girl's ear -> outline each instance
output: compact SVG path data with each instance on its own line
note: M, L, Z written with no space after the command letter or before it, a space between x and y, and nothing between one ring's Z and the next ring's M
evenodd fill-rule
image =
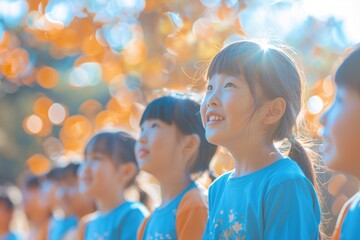
M200 145L200 137L196 134L189 134L191 135L187 135L183 136L183 155L186 159L190 159L197 151Z
M284 113L286 109L286 102L283 98L279 97L272 100L270 101L265 104L265 110L264 108L265 113L262 121L265 125L270 125L275 124L280 121L280 120L284 114Z
M118 176L120 181L124 183L124 186L128 186L126 185L133 179L136 174L138 170L138 169L135 163L131 162L127 162L125 163L121 163L120 167L119 165Z

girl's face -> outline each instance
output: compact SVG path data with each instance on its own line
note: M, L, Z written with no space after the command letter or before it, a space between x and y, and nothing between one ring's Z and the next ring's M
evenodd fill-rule
M215 74L210 78L208 82L206 94L201 106L201 113L202 119L206 132L206 137L209 142L226 147L230 144L239 141L239 138L244 139L254 134L259 129L257 123L260 122L256 118L256 114L252 116L254 109L254 101L249 87L245 80L231 76L222 74Z
M182 161L177 161L176 158L181 155L180 147L180 134L176 128L175 124L170 125L163 121L155 119L151 119L143 122L141 126L141 133L139 139L136 143L135 148L135 152L140 168L145 171L157 177L161 174L162 175L167 172L171 169L175 168Z
M61 198L60 200L58 195L57 197L57 193L59 186L59 182L54 180L45 180L45 181L41 183L41 189L43 196L42 200L44 205L48 205L50 208L50 209L54 210L60 206L61 204Z
M78 173L79 179L79 188L81 192L91 197L95 197L100 196L108 191L112 191L113 189L118 187L118 175L119 167L112 161L110 157L105 154L98 152L92 152L91 148L84 158L86 158L84 162L79 169Z
M79 182L77 177L75 176L70 176L65 179L64 180L64 192L63 196L64 208L71 214L77 214L81 213L83 209L89 208L89 206L93 205L92 199L86 196L86 195L81 193L79 190Z
M344 171L360 178L360 162L359 158L360 154L360 94L357 92L347 87L339 87L337 91L336 98L331 107L321 116L320 121L324 127L323 137L324 139L324 151L323 156L329 167L330 168L336 170Z
M27 217L30 221L32 221L36 219L46 219L50 216L51 210L48 205L44 205L43 202L44 197L42 193L40 188L36 187L28 187L23 190L23 195L24 211Z

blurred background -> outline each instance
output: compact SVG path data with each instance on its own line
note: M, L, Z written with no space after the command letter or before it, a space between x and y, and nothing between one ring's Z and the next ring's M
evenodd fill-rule
M265 39L280 40L295 49L303 66L308 88L306 98L305 112L314 140L320 140L321 129L317 118L332 100L335 91L331 74L351 46L360 41L360 34L358 30L360 2L355 0L196 0L0 0L0 184L14 184L25 169L39 175L47 172L54 165L64 165L75 160L81 161L84 146L89 138L95 131L110 127L120 128L137 135L139 119L146 103L157 95L169 91L194 92L202 94L205 86L202 76L204 67L215 53L227 42L250 37ZM322 181L329 219L329 231L333 228L334 220L342 205L357 189L357 183L348 176L338 173L330 173L324 170L318 175ZM211 165L215 173L219 174L232 168L231 158L221 151Z

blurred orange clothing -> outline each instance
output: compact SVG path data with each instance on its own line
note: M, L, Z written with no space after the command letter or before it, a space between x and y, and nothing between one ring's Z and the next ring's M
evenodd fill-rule
M208 212L207 197L203 189L197 187L190 190L185 194L180 203L177 210L176 216L176 220L175 224L177 239L180 240L197 240L202 238L205 228L208 216ZM137 240L142 240L143 238L146 226L151 215L145 219L138 232Z

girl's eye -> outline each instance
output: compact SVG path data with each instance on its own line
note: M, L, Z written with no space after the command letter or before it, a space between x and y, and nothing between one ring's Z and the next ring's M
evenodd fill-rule
M151 123L151 128L154 128L159 126L158 123L153 123L152 125Z
M207 88L208 92L210 90L213 90L213 86L212 85L208 85Z
M233 83L229 82L230 83L226 83L226 86L225 84L224 88L231 87L236 87Z

